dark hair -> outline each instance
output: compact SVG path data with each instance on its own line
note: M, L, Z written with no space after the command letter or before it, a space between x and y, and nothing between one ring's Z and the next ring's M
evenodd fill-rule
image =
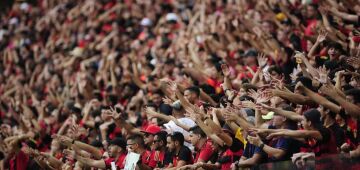
M157 133L156 132L155 136L158 136L159 140L163 142L165 145L166 143L166 139L167 135L168 135L166 131L161 131Z
M157 94L161 96L164 96L164 94L162 90L158 89L158 90L153 91L153 94Z
M357 104L355 103L360 103L360 89L356 88L355 88L345 91L345 94L353 97L354 99L354 103Z
M176 141L178 141L180 145L183 145L185 140L184 137L185 136L181 133L179 132L175 132L171 135L169 135L171 139L171 140L175 142Z
M311 122L313 127L317 128L315 129L320 129L322 127L321 120L321 116L320 112L316 109L311 109L307 111L303 114L306 119L307 120Z
M273 65L274 66L270 66L268 70L269 73L273 72L273 71L280 75L283 74L283 73L280 67Z
M337 42L330 42L328 46L327 45L328 49L333 48L334 48L340 52L341 54L343 51L343 49L341 44Z
M190 129L189 131L195 134L197 134L201 136L203 138L205 138L207 136L199 126L195 126L191 128Z
M190 90L188 91L195 93L199 98L200 94L200 90L199 87L195 86L191 86L191 87L186 88L186 90Z
M216 93L215 88L207 84L204 84L199 86L206 94L215 94Z
M132 140L133 141L140 146L144 147L145 145L143 136L139 135L132 135L134 136L130 136L127 140Z
M296 80L296 83L300 82L299 81L307 88L311 90L313 90L312 81L311 79L307 77L301 76L302 77L298 77Z

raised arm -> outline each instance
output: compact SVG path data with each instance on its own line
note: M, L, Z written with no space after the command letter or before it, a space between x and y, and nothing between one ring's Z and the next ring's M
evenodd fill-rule
M330 109L332 112L339 113L341 108L337 105L331 102L324 97L312 91L301 84L301 82L297 83L299 84L298 89L302 91L308 96L315 102L319 104L320 105L324 106L326 108Z

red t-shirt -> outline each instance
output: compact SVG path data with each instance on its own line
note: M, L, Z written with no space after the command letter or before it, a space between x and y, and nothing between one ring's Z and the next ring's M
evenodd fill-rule
M157 166L158 163L162 164L164 163L165 153L164 151L159 151L153 150L152 152L151 150L150 159L148 165L149 166L152 168L158 167ZM158 158L156 158L156 154L158 154Z
M242 155L243 151L242 149L236 152L234 152L230 149L227 149L222 155L221 157L230 157L230 160L228 162L224 163L221 164L221 170L229 170L231 169L231 165L234 161L234 156L238 156L240 158Z
M29 156L25 154L21 149L10 161L9 164L10 162L10 170L26 170L27 168L27 167L29 160Z
M146 151L142 153L141 158L142 163L148 165L149 164L151 152L147 150Z
M116 161L115 160L114 158L108 158L104 160L106 167L106 169L111 169L111 162L113 162L115 161L115 165L117 168L117 169L120 168L118 169L123 169L125 164L125 160L127 153L122 153L118 158Z
M195 158L195 162L199 161L197 160L199 159L204 160L202 161L207 162L210 158L213 153L212 142L209 140L206 141L206 142L196 154Z

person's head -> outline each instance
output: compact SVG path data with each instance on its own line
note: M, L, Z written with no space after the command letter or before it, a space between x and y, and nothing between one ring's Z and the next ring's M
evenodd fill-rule
M207 137L205 133L203 131L199 126L195 126L191 128L190 131L190 135L189 135L191 143L194 146L196 146L200 140L201 139L203 139Z
M155 149L156 150L160 150L162 148L166 147L167 141L167 132L165 131L161 131L157 133L156 133L154 137L153 145Z
M257 61L257 57L258 53L254 50L250 50L246 52L243 59L244 61L244 65L251 66L252 66L256 65Z
M115 157L121 153L122 152L126 150L126 143L124 139L120 138L115 138L109 142L108 151L109 157Z
M184 140L185 142L184 135L182 133L178 132L174 132L173 134L168 135L167 140L167 146L166 144L167 148L171 151L175 151L174 150L178 149L184 145Z
M277 128L282 128L280 127L284 126L285 122L286 122L286 118L283 116L275 114L272 120L273 127L274 126Z
M193 104L199 99L200 94L200 90L197 86L193 86L188 88L184 91L184 96L189 102Z
M144 149L145 146L144 139L141 135L132 135L134 136L130 136L127 140L127 147L128 151L138 153L140 153L141 150Z
M282 72L281 68L280 68L277 66L273 66L269 67L268 71L271 76L277 79L281 79L282 77L283 72Z
M307 5L306 8L306 17L310 19L315 19L317 16L317 6L313 4L309 5Z
M144 130L146 131L142 131L144 134L144 141L145 145L149 146L153 143L155 134L161 131L161 128L159 126L155 125L150 125Z
M327 46L328 50L328 55L330 56L330 60L335 60L339 59L339 55L340 56L342 52L342 48L341 44L340 44L336 42L332 43L331 43Z
M154 91L151 97L152 102L156 105L159 106L162 102L163 92L161 90L157 90L155 91Z
M357 105L360 105L360 89L356 88L355 88L345 91L346 99L347 101Z
M304 116L304 120L301 122L304 129L306 130L319 129L321 126L321 113L316 109L311 109L307 111L302 115Z
M336 113L331 111L332 110L328 109L321 105L319 105L317 109L320 113L321 115L321 120L324 120L328 118L329 119L335 120L336 118Z

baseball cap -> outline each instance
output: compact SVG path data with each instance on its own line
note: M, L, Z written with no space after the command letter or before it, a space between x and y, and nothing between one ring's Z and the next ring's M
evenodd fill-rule
M172 108L178 110L180 110L182 108L180 100L176 100L178 101L173 102L171 105Z
M247 57L257 57L258 54L257 51L253 50L250 50L246 52L244 56Z
M142 26L151 26L152 25L152 21L148 18L143 18L140 23Z
M265 115L262 115L262 119L267 120L271 120L273 118L274 114L274 113L275 112L271 111L269 112Z
M141 132L145 133L152 134L154 135L162 130L161 129L159 126L155 125L150 125L146 128L146 130Z
M111 145L116 145L124 149L126 148L126 141L124 139L120 138L115 138L109 141L110 146Z
M178 19L177 15L174 13L168 13L166 16L166 21L177 21Z

